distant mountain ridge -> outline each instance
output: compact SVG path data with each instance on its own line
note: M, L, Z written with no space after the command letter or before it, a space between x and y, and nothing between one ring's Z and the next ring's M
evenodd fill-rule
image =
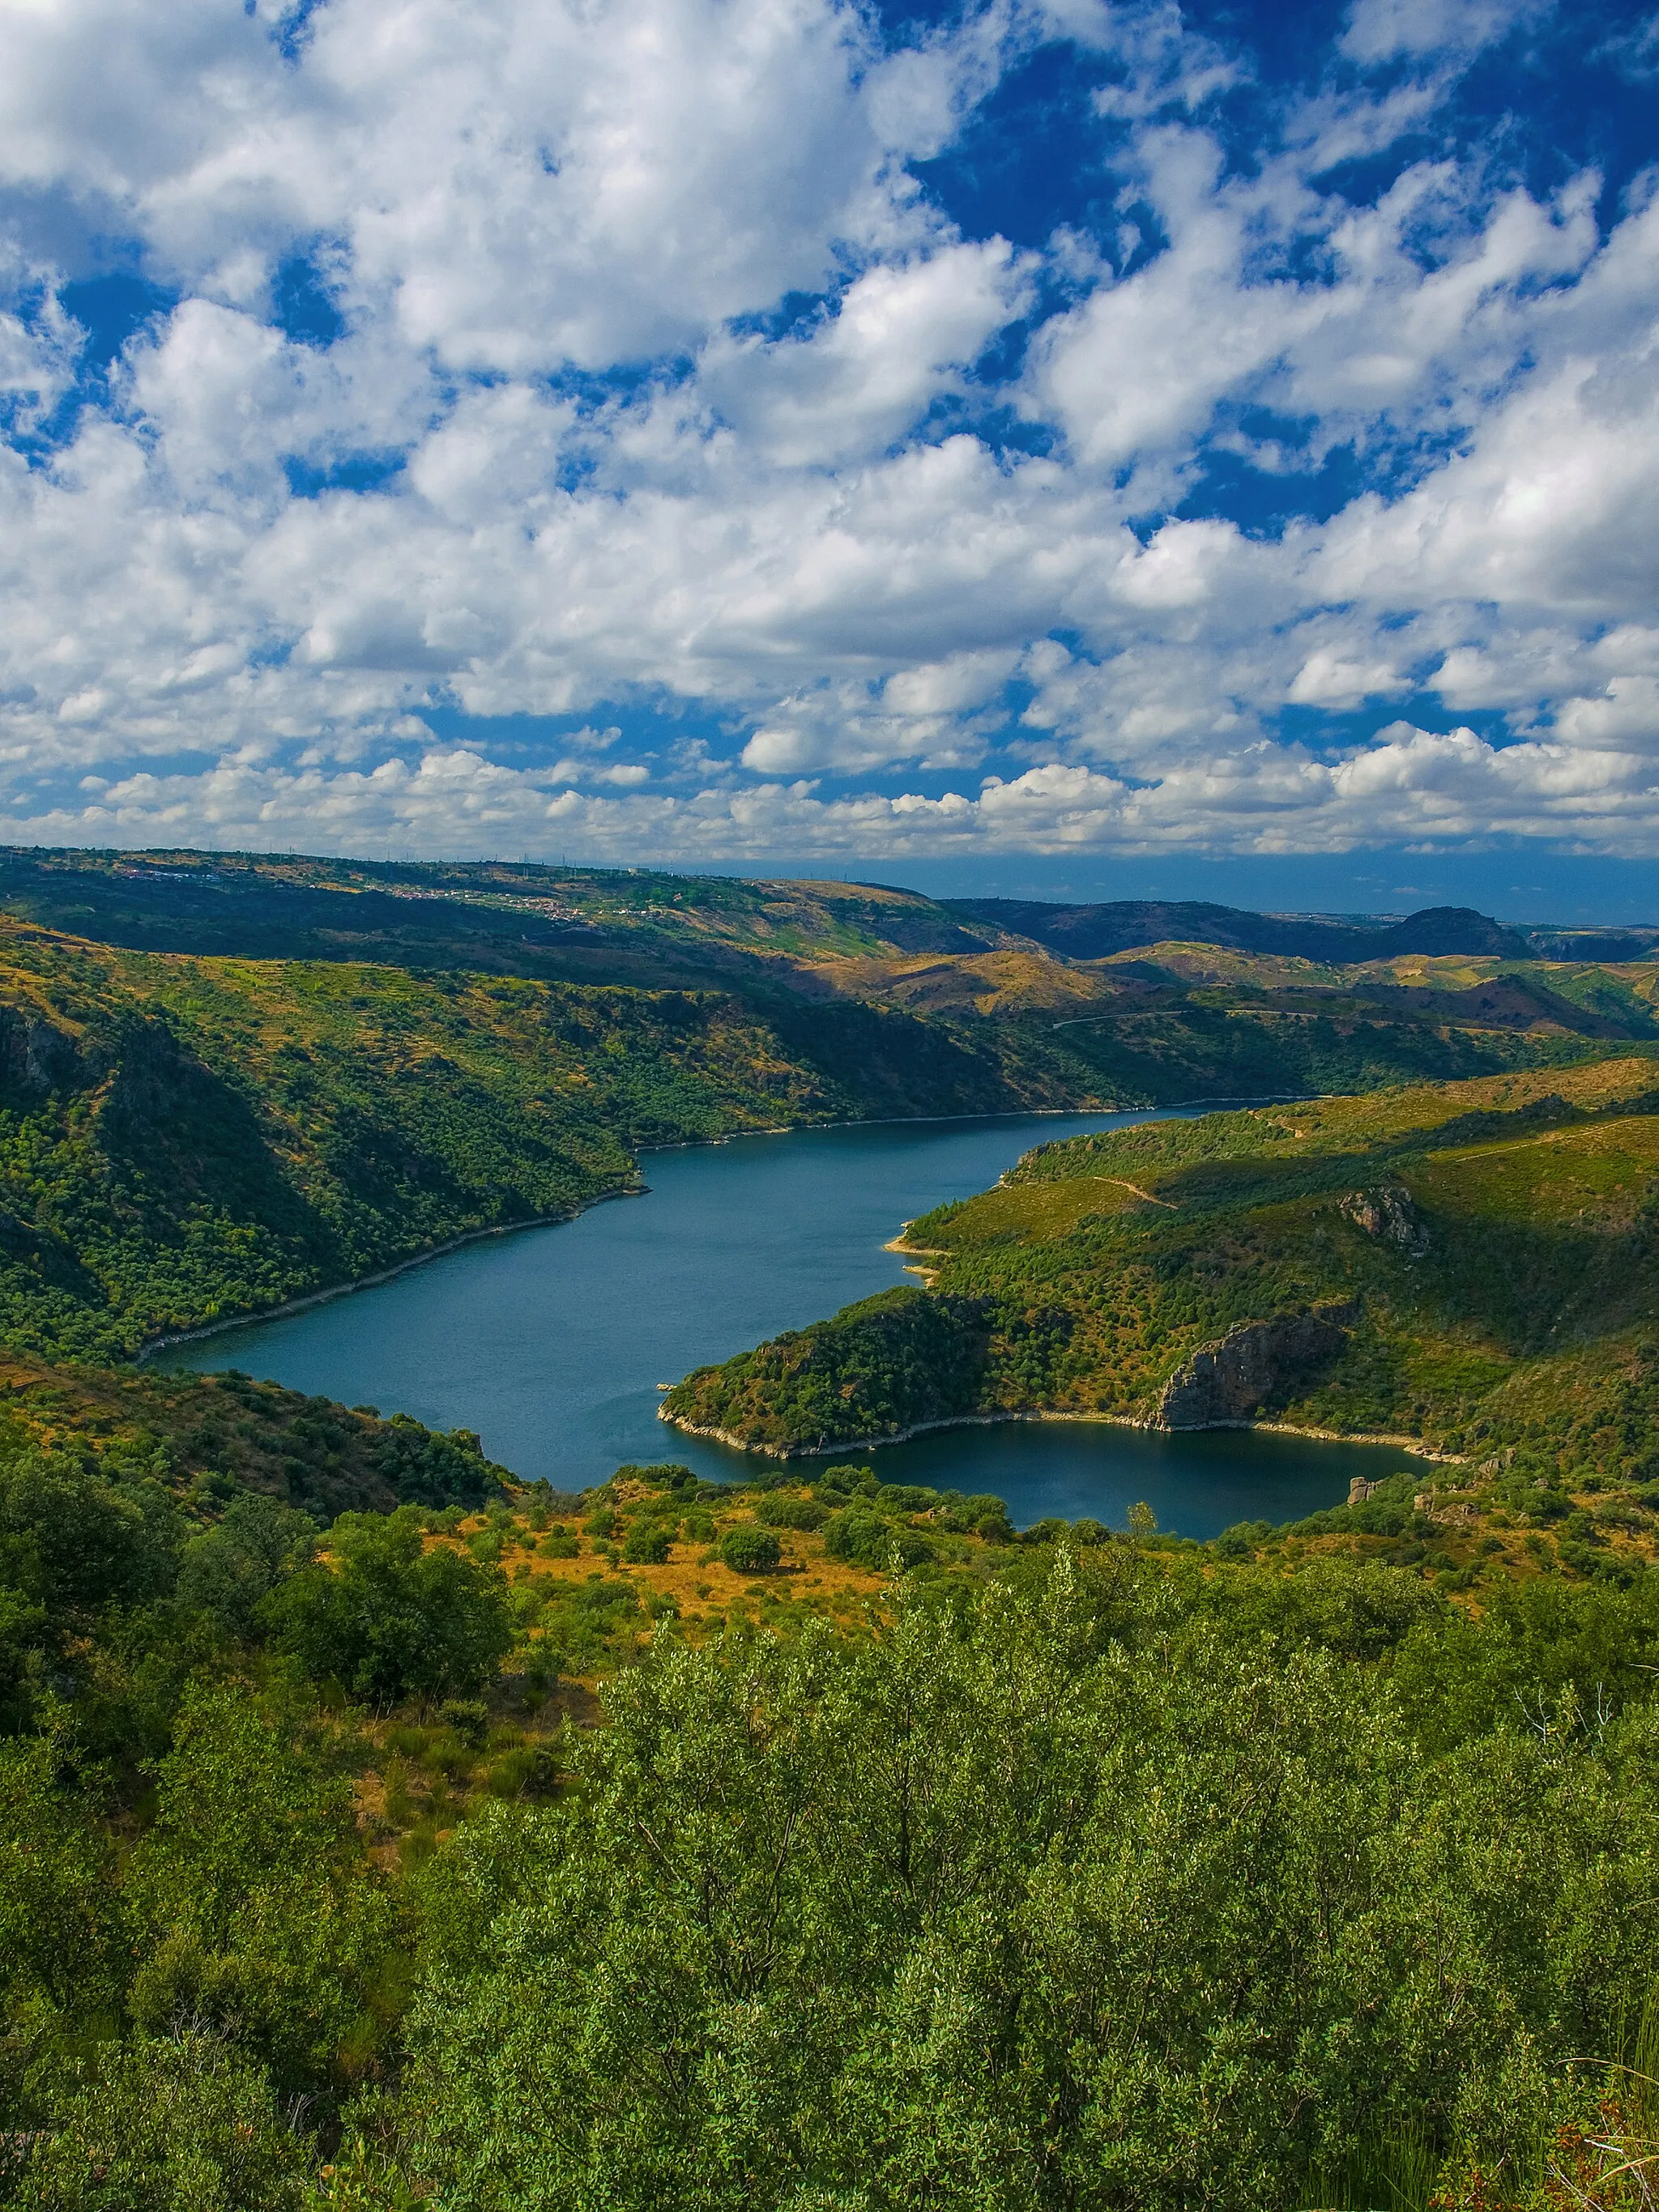
M1161 942L1200 942L1240 951L1349 964L1409 954L1522 958L1534 957L1526 937L1472 908L1455 907L1428 908L1383 927L1325 918L1258 913L1207 902L1134 901L1077 905L992 898L938 901L946 910L983 927L1027 938L1072 959L1094 959Z

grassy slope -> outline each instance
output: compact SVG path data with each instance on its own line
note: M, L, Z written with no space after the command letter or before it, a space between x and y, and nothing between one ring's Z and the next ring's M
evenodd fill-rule
M913 1223L909 1240L935 1256L928 1292L896 1291L685 1381L666 1401L674 1416L774 1447L847 1440L958 1413L1043 1408L1149 1419L1165 1379L1196 1349L1236 1325L1328 1299L1359 1299L1361 1313L1340 1358L1266 1409L1281 1419L1341 1431L1407 1434L1486 1468L1490 1479L1642 1487L1659 1474L1654 1358L1659 1343L1659 1073L1650 1052L1576 1067L1157 1124L1039 1148L997 1189ZM1343 1200L1379 1188L1395 1192L1428 1243L1420 1256L1351 1219Z

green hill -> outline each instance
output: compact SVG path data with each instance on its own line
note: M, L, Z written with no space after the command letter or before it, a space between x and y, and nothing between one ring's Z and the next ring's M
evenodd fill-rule
M1152 1124L1038 1148L994 1190L910 1224L906 1237L933 1271L927 1291L895 1291L684 1381L664 1401L669 1418L775 1451L823 1449L963 1414L1047 1409L1178 1427L1266 1417L1339 1433L1402 1436L1562 1499L1573 1490L1650 1488L1659 1474L1659 1067L1650 1049L1583 1066ZM1651 1518L1645 1497L1627 1501L1637 1526Z
M0 850L0 913L76 938L131 951L383 967L427 975L461 973L605 988L719 991L775 1034L783 1052L831 1080L854 1113L939 1113L1031 1105L1120 1105L1364 1088L1392 1081L1450 1079L1586 1057L1605 1038L1655 1036L1654 966L1528 959L1527 945L1478 915L1432 914L1384 932L1196 906L1125 905L1090 909L936 901L900 888L809 880L757 880L502 863L374 863L312 857Z
M1000 1109L1022 1103L997 1060L912 1018L859 1005L830 1009L787 1036L732 994L603 989L454 971L125 952L14 923L0 924L0 1341L62 1358L106 1359L131 1353L149 1338L263 1308L390 1267L463 1235L568 1215L585 1204L638 1188L637 1149L751 1128L879 1115Z

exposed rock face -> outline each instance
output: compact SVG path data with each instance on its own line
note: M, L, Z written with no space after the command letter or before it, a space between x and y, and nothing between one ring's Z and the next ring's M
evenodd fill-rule
M9 1006L0 1006L0 1090L33 1098L41 1097L55 1087L69 1087L82 1073L80 1060L75 1040L46 1019Z
M1410 1257L1420 1257L1429 1249L1429 1233L1417 1214L1409 1193L1401 1185L1384 1185L1366 1192L1355 1192L1341 1200L1339 1210L1364 1233L1394 1244Z
M1345 1341L1345 1328L1354 1317L1354 1305L1346 1303L1237 1325L1224 1340L1199 1348L1166 1382L1152 1425L1170 1430L1198 1429L1249 1419L1279 1386L1298 1380L1334 1355Z

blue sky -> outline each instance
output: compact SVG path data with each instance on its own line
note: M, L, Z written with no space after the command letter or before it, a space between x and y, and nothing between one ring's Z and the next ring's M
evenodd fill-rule
M1659 14L1638 7L1501 0L1352 0L1346 6L1115 5L1099 0L865 11L828 0L410 0L405 3L67 0L0 17L1 839L802 866L960 887L1389 909L1463 891L1502 912L1652 914L1659 839Z

